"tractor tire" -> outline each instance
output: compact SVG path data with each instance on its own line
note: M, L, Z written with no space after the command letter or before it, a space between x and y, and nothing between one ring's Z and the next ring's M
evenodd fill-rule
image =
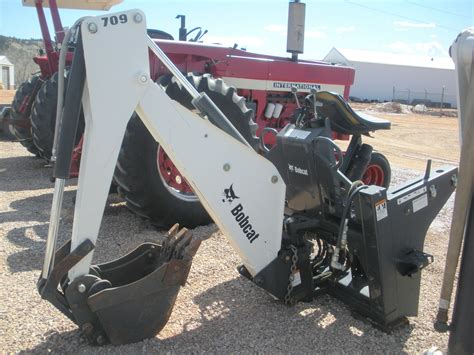
M167 157L137 115L133 115L129 123L123 141L114 175L114 179L118 186L118 192L124 198L129 209L160 227L167 228L176 223L188 228L209 224L212 220L194 193L190 190L183 189L179 190L170 186L172 177L164 176L162 159L163 155ZM253 120L253 111L248 109L245 104L245 99L237 95L235 88L227 86L221 79L215 79L208 75L198 76L188 74L187 79L201 92L205 92L216 104L235 126L243 136L252 146L256 146L257 140L255 136L256 126ZM191 103L191 97L187 92L174 78L164 77L159 80L159 84L163 87L170 98L190 109L194 109ZM201 157L206 160L212 157Z
M0 136L4 139L8 141L15 141L16 139L15 135L12 132L10 128L11 125L9 121L10 121L11 117L11 111L12 110L8 109L5 111L0 113Z
M16 139L31 153L37 156L39 155L39 151L33 141L31 130L31 123L30 118L32 106L29 102L32 102L31 95L35 95L36 88L41 79L39 74L33 76L27 81L22 83L16 92L11 107L11 127Z
M38 93L32 108L31 117L32 135L34 144L38 149L41 157L49 162L51 158L54 139L57 105L58 83L58 73L55 73L50 79L44 82ZM76 136L75 144L77 144L79 141L84 129L84 121L82 117L79 122L79 125ZM65 85L67 84L67 80L65 80Z
M378 152L372 152L371 159L362 179L363 182L368 185L374 185L381 186L387 188L390 186L391 178L391 169L390 164L387 158L382 154Z

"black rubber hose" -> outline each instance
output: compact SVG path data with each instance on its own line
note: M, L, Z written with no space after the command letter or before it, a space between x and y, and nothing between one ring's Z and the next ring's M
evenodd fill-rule
M347 202L342 214L339 228L337 241L336 245L337 249L341 247L341 243L343 232L345 226L346 220L348 217L351 205L356 195L362 190L368 187L367 185L361 185L351 190L348 197Z

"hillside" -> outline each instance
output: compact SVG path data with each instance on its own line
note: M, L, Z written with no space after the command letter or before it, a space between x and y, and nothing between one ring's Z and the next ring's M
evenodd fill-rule
M8 37L0 35L0 55L4 55L15 65L15 86L16 88L32 74L39 71L38 66L33 62L32 58L37 55L39 50L43 48L42 40L34 39L20 39L13 37Z

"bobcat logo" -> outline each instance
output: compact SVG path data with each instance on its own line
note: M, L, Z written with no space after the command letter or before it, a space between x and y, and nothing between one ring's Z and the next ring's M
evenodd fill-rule
M250 243L252 243L259 238L259 232L258 234L251 223L252 218L246 213L244 206L240 203L236 202L233 206L229 207L232 216L244 235ZM235 199L241 199L235 193L233 189L233 184L231 184L229 188L224 189L222 202L231 205Z
M233 184L231 184L229 188L225 189L224 190L224 194L223 192L224 197L222 200L222 202L228 202L229 204L233 202L234 199L239 199L239 197L235 195L235 193L233 189Z

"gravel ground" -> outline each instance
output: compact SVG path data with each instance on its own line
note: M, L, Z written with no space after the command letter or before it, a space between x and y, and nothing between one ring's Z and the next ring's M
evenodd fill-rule
M410 324L388 335L377 330L367 323L355 319L342 303L325 295L310 303L302 303L289 308L273 300L263 291L239 275L236 270L239 260L222 234L213 226L199 227L194 232L200 236L212 236L203 243L195 258L186 287L182 289L169 322L156 338L128 346L93 348L82 338L74 325L47 302L41 300L36 290L36 285L43 259L52 195L52 185L49 181L50 169L45 168L41 160L29 156L19 144L0 141L0 300L0 352L30 352L41 353L52 352L103 353L198 352L347 353L419 353L433 346L446 349L448 335L436 333L432 327L441 285L452 205L452 198L432 226L427 236L426 251L435 255L435 263L423 272L419 317L410 319ZM109 260L131 250L140 242L161 239L162 233L129 212L117 196L111 196L105 212L95 258L97 262ZM74 185L69 185L65 194L60 234L64 241L72 226ZM393 179L395 184L415 175L412 171L395 169Z

